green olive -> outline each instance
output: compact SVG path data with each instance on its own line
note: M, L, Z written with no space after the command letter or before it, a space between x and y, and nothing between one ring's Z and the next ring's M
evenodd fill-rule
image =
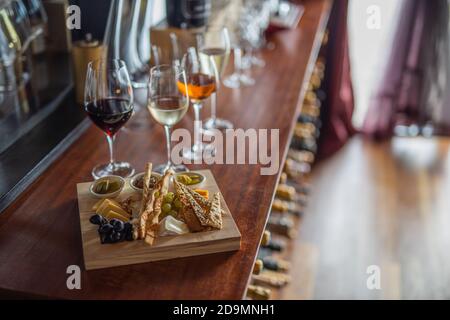
M159 222L160 222L165 219L168 215L168 213L161 213L161 215L159 217Z
M180 210L182 207L182 202L177 198L176 198L173 203L175 209Z
M175 195L173 192L170 192L168 193L164 196L163 202L165 203L169 203L170 204L174 201Z
M169 214L172 209L172 208L171 204L167 203L163 205L162 208L162 212L165 214Z
M178 212L174 210L171 210L169 213L169 215L175 218L179 217L178 216Z

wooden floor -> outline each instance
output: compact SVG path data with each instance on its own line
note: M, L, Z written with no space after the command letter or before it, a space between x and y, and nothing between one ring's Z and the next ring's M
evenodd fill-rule
M420 298L439 299L450 299L450 155L449 151L450 139L413 139L397 138L390 142L376 144L356 137L334 157L317 165L311 178L312 193L308 209L301 224L300 233L293 249L293 283L283 290L277 298L286 299L416 299ZM372 265L379 266L381 274L381 290L368 290L367 285L367 268Z

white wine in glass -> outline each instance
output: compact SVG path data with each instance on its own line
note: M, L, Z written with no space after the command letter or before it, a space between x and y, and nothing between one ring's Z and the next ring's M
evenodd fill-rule
M213 60L217 68L219 79L217 79L217 85L216 90L211 97L211 117L205 121L204 125L205 133L212 129L218 129L220 130L231 129L235 126L229 121L224 119L217 118L217 94L220 88L220 83L223 76L228 65L231 51L231 44L228 29L223 27L221 28L209 28L203 33L197 36L198 47L200 54L200 59L206 61L209 59Z
M169 126L171 127L175 125L184 117L188 110L189 103L187 99L183 99L179 97L175 96L162 96L153 98L149 103L148 109L155 120L160 124L164 126Z
M220 77L222 77L229 62L230 52L230 51L223 48L218 48L212 47L210 48L206 48L202 50L200 54L202 60L203 59L208 59L211 57L214 61L215 63Z

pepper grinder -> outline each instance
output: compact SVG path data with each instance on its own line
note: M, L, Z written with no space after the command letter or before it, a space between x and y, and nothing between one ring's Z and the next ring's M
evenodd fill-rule
M105 46L103 45L97 40L92 39L91 34L87 34L85 40L79 41L74 44L73 49L73 60L75 83L76 99L77 103L82 104L84 103L84 98L85 80L87 71L87 67L89 62L101 59L104 57L106 50Z

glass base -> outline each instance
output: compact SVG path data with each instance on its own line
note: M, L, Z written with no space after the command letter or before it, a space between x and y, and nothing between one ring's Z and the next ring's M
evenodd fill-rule
M266 66L266 64L265 60L262 59L255 56L247 56L243 58L242 64L242 68L246 70L247 70L253 67L254 66L259 67L261 68Z
M252 86L255 84L255 80L252 78L246 75L242 74L234 73L223 81L224 85L229 88L236 89L240 88L242 86Z
M217 118L215 119L211 118L207 120L206 121L203 127L206 132L204 133L208 134L208 130L216 129L221 130L233 129L235 127L234 126L230 121L222 119Z
M262 59L255 56L253 56L251 60L251 64L258 67L262 67L261 68L266 66L266 62Z
M123 178L128 178L132 176L135 172L134 168L128 163L126 162L117 162L113 164L106 164L100 165L96 167L92 170L92 175L96 180L101 178L105 176L112 175L119 176Z
M160 165L153 169L153 171L162 175L163 175L170 169L176 173L185 172L189 172L189 170L186 166L182 165L173 165L163 164L165 165Z
M201 146L196 148L194 147L183 152L183 158L195 161L197 160L201 160L205 158L209 158L213 157L216 153L216 150L213 145L203 144Z

